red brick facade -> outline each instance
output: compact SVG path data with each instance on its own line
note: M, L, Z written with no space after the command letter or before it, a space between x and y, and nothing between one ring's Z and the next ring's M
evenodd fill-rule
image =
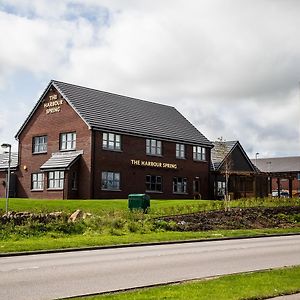
M18 197L62 199L86 199L127 198L130 193L147 193L153 198L162 198L166 199L179 198L192 198L196 195L207 199L209 195L210 148L206 147L206 160L200 161L193 161L193 145L185 145L186 159L176 159L176 142L162 140L162 156L154 156L146 155L146 137L139 137L132 135L121 134L121 151L104 150L102 146L102 138L103 132L96 130L91 130L84 121L55 88L51 87L33 114L19 133L19 164L17 194ZM51 157L52 153L60 152L60 133L76 132L76 150L82 150L83 152L78 161L69 169L65 171L64 184L63 190L48 190L48 172L44 171L44 189L40 191L32 191L32 173L39 173L42 165ZM117 191L102 190L101 181L101 175L103 171L110 172L116 172L120 174L120 187ZM151 193L146 191L146 175L152 175L161 176L163 181L162 192ZM47 153L33 154L33 137L47 135ZM177 194L173 192L173 177L186 178L187 182L187 188L186 193ZM155 167L134 165L131 160L148 161L162 164ZM58 95L53 98L61 104L54 107L55 112L47 113L49 100L54 95ZM72 190L72 177L73 172L77 172L77 190ZM171 163L173 167L168 168L163 167L164 163ZM195 191L195 180L199 185L199 191Z
M19 180L17 197L42 198L49 198L53 199L66 198L70 198L67 196L74 196L74 198L91 198L91 144L92 136L91 131L86 124L70 106L65 99L60 107L60 112L46 114L46 110L43 100L19 136L19 169L18 176ZM79 162L78 169L80 173L80 183L76 195L68 189L68 173L65 174L65 182L63 190L47 190L47 172L45 172L45 187L43 191L31 191L31 173L40 172L40 167L50 158L52 153L59 151L59 143L60 133L71 132L76 131L77 137L76 144L76 148L83 150L83 154ZM43 154L33 154L33 137L47 135L48 138L47 153ZM49 96L57 94L59 99L63 99L53 87L44 97L45 104L49 101Z
M296 178L295 177L292 181L292 196L296 195L295 194L299 195L300 189L300 179ZM287 191L289 191L289 180L287 179L279 179L280 181L280 187L279 185L280 190ZM272 178L272 191L277 191L278 189L278 179L276 178Z

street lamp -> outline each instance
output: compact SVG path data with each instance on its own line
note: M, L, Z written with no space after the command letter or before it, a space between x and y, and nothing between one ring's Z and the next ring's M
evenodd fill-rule
M11 145L6 143L5 143L1 145L1 147L7 149L7 148L9 149L8 154L9 154L8 163L7 179L6 196L6 215L8 212L8 203L9 199L10 183L10 174L11 158Z

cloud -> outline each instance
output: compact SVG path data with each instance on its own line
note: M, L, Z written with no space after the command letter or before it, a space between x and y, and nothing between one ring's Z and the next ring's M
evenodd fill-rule
M300 25L300 1L279 1L188 1L176 0L155 1L76 0L72 1L20 0L3 0L0 9L0 34L9 38L1 41L0 66L0 89L5 90L7 84L14 74L24 70L43 80L47 77L71 82L117 93L176 106L200 131L213 140L222 135L226 140L239 139L250 155L258 151L263 155L286 155L299 154L299 119L300 41L297 36Z

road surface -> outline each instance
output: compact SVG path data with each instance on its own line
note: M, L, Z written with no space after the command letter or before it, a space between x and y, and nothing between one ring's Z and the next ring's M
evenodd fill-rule
M167 245L134 247L73 252L9 257L0 258L0 300L11 299L53 299L136 287L219 275L293 265L300 265L300 236L286 236L284 237L275 237L248 239L199 242Z

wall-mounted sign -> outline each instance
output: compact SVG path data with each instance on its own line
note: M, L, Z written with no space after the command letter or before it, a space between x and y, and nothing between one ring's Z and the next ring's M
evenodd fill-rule
M177 164L163 162L149 161L139 160L131 159L131 165L136 166L152 167L157 168L175 169L177 169Z
M58 98L58 96L54 94L49 96L49 102L45 103L44 104L44 108L46 108L46 114L50 114L58 112L60 112L61 106L63 104L63 100L57 100Z

